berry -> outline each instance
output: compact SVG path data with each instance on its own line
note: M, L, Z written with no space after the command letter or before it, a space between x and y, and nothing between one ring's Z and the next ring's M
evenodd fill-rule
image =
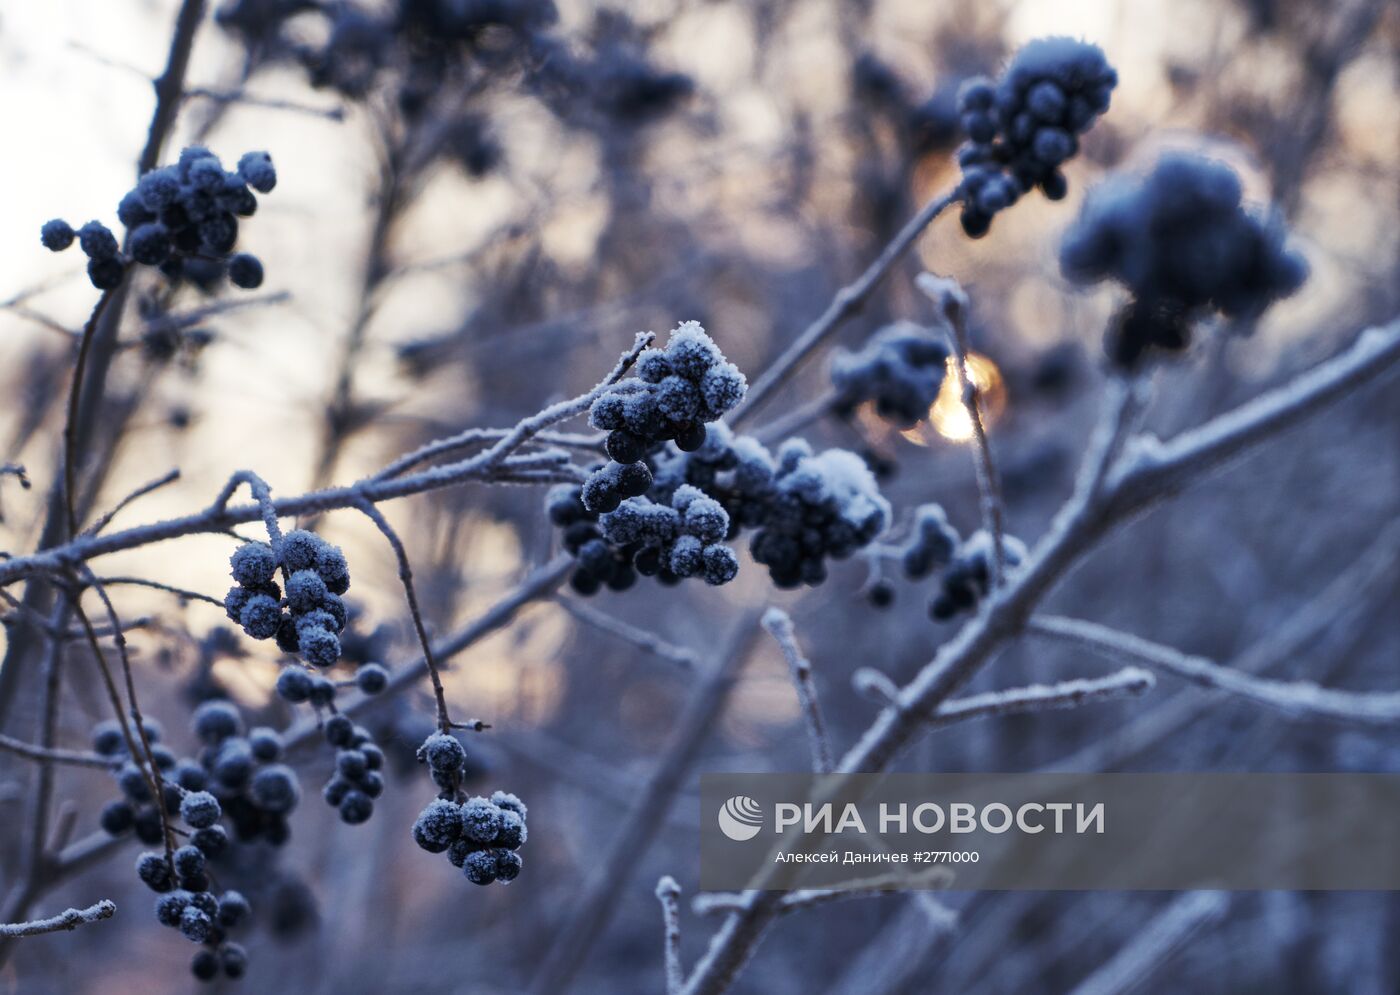
M94 220L85 224L76 232L82 252L92 261L111 260L118 256L119 246L116 238L106 226Z
M413 836L419 847L431 853L442 852L458 839L463 829L462 808L449 800L436 799L427 805L420 814L413 827Z
M227 702L214 700L203 703L193 712L192 727L196 736L206 743L216 745L231 737L238 735L242 732L242 720L236 708Z
M345 747L350 746L355 732L353 723L346 715L333 715L325 722L324 733L327 742L331 745L337 747Z
M266 727L258 727L251 731L248 738L251 752L256 760L263 763L271 763L280 759L283 751L283 741L281 735L274 730Z
M365 794L358 790L352 789L345 796L339 805L340 818L346 823L352 825L360 824L366 821L371 817L373 810L373 801Z
M868 599L874 607L883 609L891 606L895 599L895 590L893 584L886 579L882 578L871 585L867 593Z
M52 219L44 224L41 229L41 241L44 247L54 252L62 251L68 248L74 241L76 234L70 225L62 219Z
M473 797L461 806L460 814L463 834L467 839L480 844L491 844L502 829L502 812L488 800L482 797Z
M255 594L245 602L238 620L246 633L253 638L258 639L271 638L276 633L282 617L281 610L276 600L265 594Z
M238 891L228 890L219 898L217 917L219 924L226 928L233 928L246 920L251 913L251 906L247 899Z
M389 677L388 670L378 663L369 663L359 668L355 676L356 684L361 692L368 695L377 695L381 693L388 687Z
M237 583L245 587L256 588L269 583L274 579L277 567L277 559L271 547L263 542L250 542L244 544L234 551L230 559L232 577Z
M220 962L225 976L235 980L240 978L247 972L247 955L245 949L238 943L224 943L221 949Z
M195 877L204 873L205 863L205 855L201 850L192 845L186 845L175 850L173 856L175 871L182 879Z
M217 977L220 965L218 956L212 951L208 949L200 949L191 960L191 971L195 978L202 981L210 981Z
M90 282L99 290L108 291L116 289L121 283L125 275L125 268L119 258L112 258L90 259L87 265L87 270Z
M126 751L126 742L120 725L115 720L105 720L94 727L91 739L93 750L101 755L110 757Z
M313 679L305 670L298 666L288 666L281 671L276 682L276 689L279 696L290 703L300 703L308 700L311 696Z
M466 854L463 865L463 871L468 880L477 885L488 885L495 881L497 876L496 866L497 862L494 852L489 850L472 851Z
M138 876L140 880L153 890L159 892L165 892L172 889L171 870L163 855L148 852L141 855L138 859L136 866Z
M276 186L276 172L269 154L264 151L246 152L240 159L237 167L239 176L251 187L260 193L269 193Z
M496 850L488 852L494 853L495 861L495 879L503 884L511 882L517 878L523 866L523 860L519 854L508 850Z
M191 842L209 857L216 857L225 851L228 844L228 836L222 826L215 825L197 830L191 837Z
M252 779L250 794L255 804L267 811L283 815L295 808L300 799L300 786L295 773L284 764L274 764L258 770Z
M104 806L99 819L99 824L104 831L113 836L121 835L131 829L135 823L136 813L132 805L125 801L115 800Z
M445 733L435 733L426 739L416 753L420 762L426 762L433 771L444 773L454 773L462 767L466 759L465 749L455 737Z
M195 791L186 795L180 803L180 816L192 829L205 829L215 825L222 816L222 809L218 800L213 794L205 791Z
M208 937L213 922L207 914L191 905L183 909L178 928L185 937L193 942L204 942Z
M228 266L228 274L231 283L242 289L255 289L262 284L264 277L264 271L261 261L256 257L247 253L237 253L230 258ZM232 242L228 244L231 249Z

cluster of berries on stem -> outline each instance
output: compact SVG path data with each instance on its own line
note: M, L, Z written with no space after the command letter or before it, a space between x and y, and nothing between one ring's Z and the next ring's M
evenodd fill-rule
M260 287L264 276L261 261L249 253L234 253L241 218L251 217L259 207L255 192L266 194L276 186L276 172L267 152L249 152L241 158L235 170L226 171L215 154L200 145L183 149L176 164L149 171L121 200L116 211L125 230L125 251L112 231L96 219L75 230L64 219L51 219L41 227L41 243L53 252L66 250L76 239L88 260L88 276L94 287L108 292L121 284L130 263L156 267L172 281L187 275L206 286L219 274L226 272L230 282L243 289Z
M449 733L438 732L429 736L418 750L418 759L427 765L441 794L423 809L413 827L413 838L419 847L430 853L446 853L449 860L472 884L510 883L520 874L523 860L518 851L527 839L526 806L517 796L498 790L488 798L481 796L464 798L460 786L465 775L466 753L460 742Z

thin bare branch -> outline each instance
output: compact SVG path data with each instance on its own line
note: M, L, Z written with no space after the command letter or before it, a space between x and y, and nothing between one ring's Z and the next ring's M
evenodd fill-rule
M64 930L70 931L82 926L110 918L116 913L116 904L109 900L104 899L91 906L82 910L70 908L52 917L11 924L0 924L0 937L13 938L22 938Z
M688 670L693 670L698 666L699 658L693 651L674 644L654 634L594 608L574 597L559 597L557 602L580 621L629 643L644 651Z
M780 608L770 607L763 616L761 623L778 644L786 658L807 728L814 769L817 773L829 773L833 766L831 749L818 695L812 677L811 665L798 646L791 617Z
M0 733L0 749L29 759L74 765L110 769L115 765L112 759L92 752L68 750L31 744Z
M956 189L932 199L919 210L883 249L879 255L855 281L841 288L823 312L751 385L743 401L730 413L729 424L736 425L746 418L845 320L860 310L893 266L913 244L933 220L959 199L960 191Z
M968 298L960 285L954 280L924 272L915 279L916 286L932 301L944 323L953 356L952 368L958 391L973 430L974 454L982 518L992 543L991 584L993 588L1001 586L1006 569L1004 526L1005 513L997 471L991 453L976 386L968 364L971 348L967 325Z
M663 937L666 989L667 995L678 995L684 982L684 975L680 954L679 898L681 889L673 877L666 875L659 880L655 892L662 908L664 939Z
M157 490L179 479L181 474L178 468L173 468L163 475L148 482L135 489L123 498L109 511L100 517L82 533L86 536L95 535L108 525L118 513L136 500Z
M1107 658L1132 661L1161 670L1207 688L1224 691L1301 719L1326 719L1350 724L1392 726L1400 720L1400 692L1357 692L1324 688L1310 681L1278 681L1237 671L1200 656L1188 654L1121 631L1083 620L1053 616L1037 616L1028 622L1026 631L1092 650Z

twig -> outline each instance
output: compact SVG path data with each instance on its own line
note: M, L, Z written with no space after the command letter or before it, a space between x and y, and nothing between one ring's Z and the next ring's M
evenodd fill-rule
M810 662L806 659L797 643L794 627L790 616L780 608L770 607L762 617L762 625L779 645L787 661L807 728L814 769L817 773L830 773L833 765L831 750L819 699L813 682Z
M896 704L899 690L898 685L887 675L877 669L869 667L861 667L852 673L851 678L852 686L858 693L882 707L889 707Z
M450 718L446 701L445 692L422 617L413 582L412 572L406 550L400 538L382 513L371 503L365 502L358 507L376 526L392 547L397 561L398 571L413 622L423 653L422 659L428 671L435 696L438 726L441 732L447 733L455 726Z
M145 145L138 161L137 174L141 175L155 168L166 136L173 125L181 103L187 69L196 33L204 16L205 0L183 0L177 17L164 72L154 81L156 105Z
M207 603L222 608L224 604L223 600L195 591L144 578L119 576L98 578L99 582L105 586L125 585L130 586L140 586L173 594L184 600L195 600ZM129 622L126 627L128 630L134 626Z
M655 893L662 907L665 974L667 995L678 995L685 979L680 955L679 886L673 877L666 875L659 879Z
M83 751L75 751L34 745L0 733L0 749L30 759L74 765L109 769L115 766L113 759L94 753Z
M115 291L109 290L102 293L83 329L69 392L67 414L63 430L64 453L63 462L64 484L64 504L69 538L75 538L78 534L75 498L76 465L80 457L78 434L79 411L85 371L100 318L109 305L115 295Z
M1087 621L1055 616L1035 616L1026 626L1027 631L1089 649L1109 658L1126 659L1162 670L1204 687L1225 691L1300 719L1327 719L1351 724L1393 726L1400 720L1400 692L1356 692L1323 688L1310 681L1277 681L1234 670L1202 657L1185 653L1118 630Z
M1072 995L1121 995L1135 988L1185 943L1196 930L1221 918L1228 908L1228 898L1222 891L1187 892L1175 899L1122 949L1090 976L1073 989Z
M992 540L991 587L1001 587L1006 568L1004 532L1004 509L997 472L992 456L978 398L978 389L971 377L968 361L971 350L966 321L969 303L966 294L956 281L924 272L915 279L916 286L934 303L945 325L954 360L952 365L958 391L973 430L974 456L983 523Z
M925 887L947 887L953 880L952 871L938 866L916 874L890 874L853 882L845 886L815 889L798 889L784 893L778 905L778 912L785 915L797 911L848 899L856 899L898 894ZM698 894L692 901L692 912L701 916L740 912L746 907L748 900L745 893L720 892ZM958 913L937 902L937 907L943 914L941 925L950 929L956 925Z
M101 531L122 510L136 500L157 490L179 479L181 474L178 468L173 468L166 473L140 486L121 499L112 509L100 517L82 533L86 535L94 535Z
M19 938L32 936L64 930L70 931L79 927L110 918L116 913L116 906L112 901L105 899L85 909L70 908L59 914L48 918L9 924L0 924L0 937Z
M787 377L814 350L846 319L860 310L886 274L935 218L959 199L960 193L957 189L933 198L919 210L882 250L880 254L855 281L841 288L825 310L751 385L743 401L730 413L729 424L736 425L751 414Z
M772 445L826 416L834 410L837 395L830 391L806 403L794 408L772 421L761 426L752 433L755 438L767 445Z
M651 632L632 625L616 617L600 611L573 597L559 597L557 602L573 616L591 626L627 642L649 653L689 670L695 669L699 661L698 655L690 650L667 641Z
M173 867L173 833L166 805L163 776L154 756L150 740L135 688L132 668L125 638L119 617L105 588L92 572L84 566L82 570L83 579L97 594L106 611L121 665L127 693L127 706L141 746L140 756L144 758L147 769L147 777L162 826L167 862ZM111 679L106 662L89 621L80 604L80 592L75 592L72 599L74 612L89 635L89 641L98 659L110 687ZM119 703L114 700L118 722L125 727L126 722ZM124 728L124 735L133 758L137 756L129 733ZM110 688L114 697L116 688Z
M654 333L638 333L631 348L623 354L611 372L592 389L576 398L559 402L520 422L488 450L461 464L478 472L488 472L496 467L512 452L521 445L551 426L587 411L597 397L626 374L642 351L654 340Z
M1129 666L1105 677L1073 679L1046 685L1036 684L950 699L941 704L928 722L933 726L938 727L969 720L1048 710L1076 708L1088 704L1123 698L1140 696L1153 688L1156 682L1151 673L1139 667Z
M245 90L223 91L202 87L187 88L183 95L185 99L201 98L224 104L239 103L252 107L273 110L281 110L305 114L337 122L344 120L344 109L340 107L321 108L286 100L259 97L248 94Z
M398 458L374 475L372 480L387 480L399 476L409 469L433 458L463 449L475 444L503 439L510 430L473 428L462 431L452 436L432 441ZM603 436L554 432L540 432L535 437L540 441L555 445L579 449L595 453L601 449Z

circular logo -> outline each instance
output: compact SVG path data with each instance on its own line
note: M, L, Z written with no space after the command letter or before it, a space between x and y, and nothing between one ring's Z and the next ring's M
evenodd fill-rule
M760 832L763 826L763 816L760 804L748 796L734 796L727 800L721 808L718 814L719 827L726 837L737 842L750 840Z

